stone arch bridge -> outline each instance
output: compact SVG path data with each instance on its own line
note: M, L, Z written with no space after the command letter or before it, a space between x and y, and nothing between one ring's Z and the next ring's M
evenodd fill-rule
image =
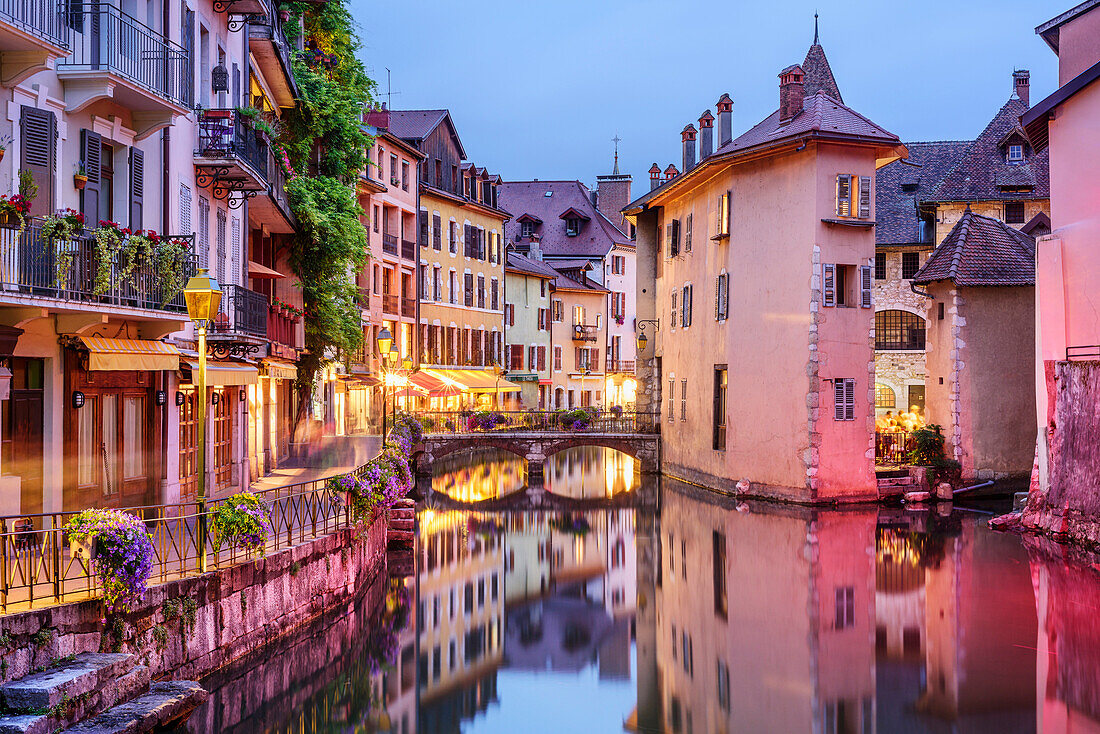
M500 431L488 433L445 433L425 434L422 442L414 448L412 457L417 474L430 476L434 461L456 452L490 448L509 452L525 460L528 479L532 483L541 483L544 460L569 448L592 446L611 448L625 453L639 462L642 475L659 473L660 449L660 435L655 433L613 433L562 431Z

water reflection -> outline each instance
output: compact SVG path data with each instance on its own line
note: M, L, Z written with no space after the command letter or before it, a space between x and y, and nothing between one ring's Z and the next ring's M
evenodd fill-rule
M604 498L636 489L640 485L639 464L631 456L615 450L601 447L576 447L558 453L548 458L544 470L544 483L547 491L562 496L581 499Z
M476 502L499 498L513 493L523 488L526 483L525 462L523 458L506 451L495 449L483 449L473 452L462 452L449 455L435 461L431 483L433 491L442 493L460 502Z
M1067 558L1064 548L1042 541L989 532L982 512L868 507L828 510L739 502L690 486L665 480L660 493L660 512L641 506L564 513L530 510L499 513L421 510L409 626L393 635L378 635L383 622L343 618L314 636L309 655L273 655L262 672L227 680L192 731L561 732L807 732L865 734L873 732L1100 732L1100 566L1092 556ZM607 471L575 457L572 478L583 482ZM370 662L387 660L380 672Z

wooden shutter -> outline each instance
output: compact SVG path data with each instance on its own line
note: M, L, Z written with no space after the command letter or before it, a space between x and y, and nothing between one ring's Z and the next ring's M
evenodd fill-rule
M731 194L729 191L719 195L716 205L716 215L715 230L716 236L721 237L729 235L730 231L730 206Z
M674 219L672 223L672 255L675 256L679 254L680 244L680 222L678 219Z
M560 346L555 346L553 354L554 360L554 370L561 371L562 351Z
M685 225L684 248L684 252L690 252L692 247L692 232L693 218L692 214L688 214Z
M464 276L464 305L468 307L473 305L473 290L474 286L473 275L467 272Z
M582 369L582 348L578 347L575 347L575 369L580 370Z
M21 143L21 168L30 172L34 181L38 186L38 196L31 205L30 214L34 216L47 216L54 213L53 200L56 152L57 126L54 113L27 106L22 106L20 123ZM94 222L87 226L95 227Z
M99 221L100 201L102 141L99 135L85 128L81 133L81 160L83 160L88 181L81 193L81 210L85 217L85 226L89 228L95 227Z
M678 292L674 290L671 294L671 322L673 329L677 324L677 314L677 306Z
M441 226L441 217L437 214L433 214L433 231L432 235L433 247L436 251L441 251L441 241L442 237Z
M871 266L862 266L860 275L861 305L862 308L872 308L872 275L873 271Z
M599 348L591 348L590 350L589 369L593 372L599 372L600 356L600 352Z
M871 177L865 176L860 176L859 181L858 216L861 218L869 218L871 206Z
M834 381L834 419L838 421L844 420L845 410L845 393L844 380L839 378Z
M854 420L855 396L855 380L851 378L838 378L834 380L834 418L838 421Z
M419 213L419 245L422 247L428 247L428 236L429 224L427 210L421 210Z
M455 221L449 221L449 251L452 253L456 253L457 225Z
M129 217L131 229L135 231L143 229L144 168L144 152L135 147L130 147L130 213Z
M836 199L837 203L836 214L843 217L851 216L852 212L851 203L851 182L852 176L849 174L838 174L836 189L837 187Z
M822 264L822 302L824 307L831 307L835 306L836 299L835 268L835 264Z

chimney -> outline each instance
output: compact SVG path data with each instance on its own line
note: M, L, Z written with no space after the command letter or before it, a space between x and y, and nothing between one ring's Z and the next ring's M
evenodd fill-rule
M804 103L803 81L804 75L803 69L797 64L784 69L779 75L780 81L780 122L785 123L792 119L803 109Z
M666 168L664 172L666 182L671 180L678 176L680 172L676 169L675 165L670 163Z
M732 140L732 112L733 102L728 93L724 93L717 103L719 136L718 147L720 148L728 143Z
M708 109L699 117L699 161L701 162L713 153L713 128L714 116Z
M691 170L695 164L696 130L693 125L689 124L682 130L682 147L683 149L682 162L684 172Z
M1026 107L1030 107L1029 100L1029 84L1030 74L1029 70L1015 70L1013 73L1013 82L1014 94L1023 102Z
M651 191L657 188L660 184L661 170L657 164L654 162L649 170L651 186Z
M382 130L388 130L389 126L389 112L384 101L380 108L376 107L369 111L366 117L366 123L374 126Z

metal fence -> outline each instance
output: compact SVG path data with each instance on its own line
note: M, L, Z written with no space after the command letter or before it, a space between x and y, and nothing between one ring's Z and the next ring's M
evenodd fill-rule
M904 431L893 431L889 432L875 432L875 457L876 465L888 466L893 465L901 466L907 463L909 454L912 448L911 434Z
M114 6L104 2L73 2L65 11L66 22L73 30L71 55L57 63L57 71L102 71L114 73L181 106L191 107L193 92L191 57L185 49Z
M56 0L0 0L0 20L4 21L62 48L70 48L70 28L64 21L61 11Z
M49 239L42 235L42 219L29 219L23 231L8 227L0 227L0 290L7 294L18 294L175 312L186 312L181 287L195 271L194 234L166 238L191 242L188 261L180 275L181 282L174 283L158 270L153 258L144 258L130 267L122 265L118 253L104 268L99 248L91 230L84 230L74 237L66 239Z
M267 316L269 304L267 296L239 285L226 284L222 286L224 294L221 306L221 313L225 318L220 317L214 322L212 332L217 333L242 333L266 338L268 330Z
M76 512L65 512L0 518L0 613L12 613L40 607L92 598L100 594L98 578L85 560L70 547L62 528ZM222 547L211 520L206 523L205 544L199 542L199 507L194 501L178 504L124 508L143 519L151 536L155 558L149 585L155 585L199 573L199 546L204 544L207 570L216 570L251 561L256 557L241 549ZM257 496L269 507L267 544L262 555L268 555L351 526L350 515L341 495L331 494L326 488L327 478L258 492ZM208 518L214 511L221 500L207 501Z
M526 432L565 432L581 430L588 433L633 434L658 434L660 430L660 414L653 412L613 412L609 410L595 411L590 423L583 428L573 428L565 417L568 411L484 411L477 413L470 411L419 411L415 414L423 421L425 433L458 434L479 433ZM494 416L492 428L485 428L485 414Z

